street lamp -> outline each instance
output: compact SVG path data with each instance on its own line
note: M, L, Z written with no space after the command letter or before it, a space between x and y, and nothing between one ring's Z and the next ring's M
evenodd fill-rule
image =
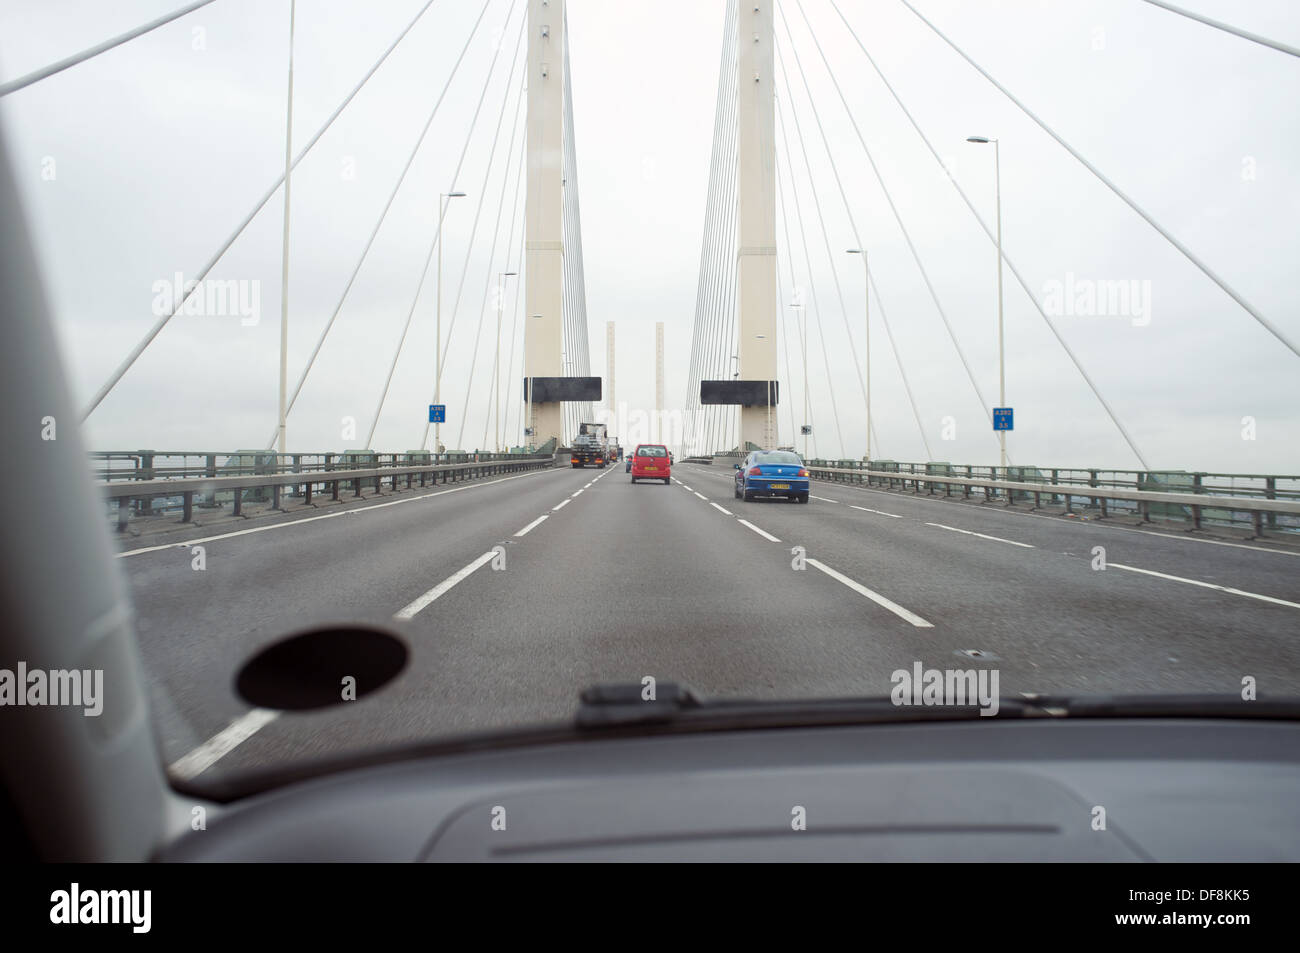
M435 356L435 391L434 404L441 404L440 389L442 360L441 345L441 283L443 239L442 228L448 199L460 197L464 197L466 193L457 191L446 193L440 193L440 208L437 244L438 248L437 271L437 314ZM440 422L435 424L435 454L441 453Z
M740 421L741 409L739 405L734 408L733 415L733 420L727 424L730 426L735 426L737 435L738 445L740 445L741 435ZM739 359L738 355L731 355L731 366L736 368L731 375L733 380L738 380L740 377L740 372L738 366Z
M995 147L995 180L997 267L998 307L999 392L999 407L1006 407L1003 313L1002 270L1000 195L1000 160L998 139L979 136L969 136L966 141L978 144L987 144L991 142ZM1000 463L1004 479L1007 464L1006 449L1006 430L999 430L1000 450Z
M773 383L770 379L766 384L767 391L765 445L764 449L774 449L778 441L774 430L773 391ZM756 333L755 340L766 340L766 335Z
M864 455L864 462L870 463L871 421L870 355L869 299L870 293L870 284L868 258L868 254L865 249L855 248L846 250L850 254L861 254L864 265L864 322L866 334L864 351L865 375L864 387L865 393L866 423L866 451Z
M535 429L534 406L534 377L529 373L526 380L527 386L526 398L528 402L528 424L525 436L532 438L527 444L531 449L534 445L536 436ZM529 323L525 322L524 358L526 371L531 372L531 361L528 347L529 333ZM541 319L543 314L532 314L532 319Z
M501 353L501 334L502 314L504 306L504 278L516 276L518 272L508 271L498 273L497 320L497 334L496 357L494 363L493 381L495 413L494 432L496 451L500 452L501 435L500 426L500 392L499 369Z
M810 398L807 368L807 339L806 309L801 304L790 304L790 308L803 313L803 327L800 338L802 355L803 369L804 408L802 431L804 439L804 452L803 456L806 463L808 456L808 436L809 426L807 422L810 415Z

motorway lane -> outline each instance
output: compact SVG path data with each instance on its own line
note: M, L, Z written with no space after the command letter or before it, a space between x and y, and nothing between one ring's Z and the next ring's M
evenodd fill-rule
M603 681L681 681L704 693L764 697L881 693L888 690L888 672L909 665L926 633L818 571L793 571L790 546L765 539L675 485L635 484L618 466L508 549L505 570L481 568L410 621L417 659L405 676L365 704L312 716L310 737L282 719L234 751L227 767L241 767L313 753L345 751L463 731L571 718L582 687Z
M1112 518L1105 521L1062 518L1003 506L906 493L812 481L813 507L819 503L846 508L839 516L860 519L864 528L894 517L944 525L995 536L1047 550L1092 558L1093 546L1104 546L1108 561L1154 569L1181 576L1237 587L1300 603L1300 547L1260 541L1211 540L1174 530L1141 529L1131 525L1135 519ZM698 475L715 495L732 496L733 470L699 465L680 465L676 476L685 479ZM785 505L779 501L757 500L750 506Z
M1245 674L1257 677L1261 693L1300 693L1300 605L1285 606L1117 568L1117 563L1240 588L1300 604L1294 555L1196 543L1063 520L1042 519L970 506L814 483L814 493L837 502L814 500L805 506L776 501L730 502L729 507L783 538L807 546L810 557L821 553L850 576L891 595L936 624L936 638L953 638L951 649L974 648L999 656L1003 692L1235 691ZM677 477L712 496L732 495L731 474L683 464ZM1093 570L1092 545L1105 545L1109 569ZM986 535L976 536L940 528L933 522ZM852 509L851 504L869 507L875 513Z
M249 708L231 690L237 664L281 636L319 622L346 620L392 623L392 614L429 587L427 579L453 572L511 533L545 501L562 498L570 484L581 485L578 471L552 469L396 494L323 511L332 518L313 519L325 513L307 508L288 519L186 531L169 537L167 548L120 554L137 619L137 630L164 754L168 760L186 752ZM269 526L273 528L204 542L206 569L195 571L191 546L176 543Z
M169 761L216 733L248 710L229 690L235 665L253 649L305 618L384 618L404 632L414 652L407 673L373 697L321 713L287 714L260 728L219 761L224 771L474 730L570 717L582 687L597 681L680 680L707 694L780 696L888 693L895 668L996 666L1003 691L1234 691L1245 673L1259 678L1261 694L1300 693L1300 610L1115 569L1092 571L1090 545L1102 538L1112 561L1204 578L1214 569L1224 580L1298 602L1292 556L1205 545L854 488L813 485L838 503L745 503L732 499L730 473L684 464L673 471L681 483L632 485L620 465L604 471L557 470L359 516L307 524L210 544L208 573L190 572L187 549L126 558L138 609L146 625L144 655L156 683ZM435 589L499 543L506 551L503 571L484 564L447 590ZM842 576L792 567L794 545ZM392 623L391 615L429 591L440 594L406 621ZM928 521L1030 544L1033 549L926 525ZM983 663L953 654L965 648L993 652L1000 660ZM859 585L896 604L892 608L864 595ZM897 518L850 508L849 503L896 514Z

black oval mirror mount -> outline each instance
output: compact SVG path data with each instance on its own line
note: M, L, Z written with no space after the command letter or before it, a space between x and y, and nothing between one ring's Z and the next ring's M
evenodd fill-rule
M236 693L251 705L268 709L297 711L324 708L360 699L386 685L400 674L407 664L409 653L406 643L395 634L375 625L361 623L315 627L283 638L263 648L241 666L235 678Z

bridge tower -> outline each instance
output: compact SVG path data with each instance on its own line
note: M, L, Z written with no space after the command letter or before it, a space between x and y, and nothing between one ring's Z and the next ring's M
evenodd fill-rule
M738 74L738 261L738 370L742 380L767 382L777 379L776 324L777 295L776 286L775 123L774 0L735 3ZM760 406L741 407L740 446L743 452L749 442L765 449L778 445L775 408Z
M564 376L562 353L563 249L563 92L565 84L564 0L528 0L527 85L527 157L525 279L525 378ZM557 447L564 442L562 408L560 402L533 402L528 393L527 419L535 434L526 441L540 446L554 437Z

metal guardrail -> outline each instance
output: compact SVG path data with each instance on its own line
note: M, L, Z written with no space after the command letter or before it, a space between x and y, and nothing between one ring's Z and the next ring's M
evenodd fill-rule
M994 467L989 477L974 476L974 467L957 468L949 464L929 464L920 472L914 464L889 464L888 468L867 468L861 465L834 466L814 461L805 464L815 479L903 488L912 483L918 493L923 483L932 495L936 486L943 486L945 496L951 495L951 487L961 488L963 497L969 498L972 488L983 489L986 500L996 495L1009 505L1018 497L1023 500L1033 497L1035 509L1043 505L1043 497L1063 502L1067 512L1072 512L1077 499L1098 507L1103 518L1109 515L1108 501L1133 504L1126 509L1139 514L1143 522L1150 522L1153 507L1160 507L1159 515L1177 516L1177 510L1185 510L1195 528L1200 530L1205 522L1231 523L1246 522L1253 526L1256 535L1264 535L1266 520L1269 529L1289 533L1300 532L1300 478L1225 474L1138 473L1125 485L1101 482L1099 474L1123 471L1067 471L1090 473L1089 481L1057 478L1061 470L1052 470L1053 479L1047 480L1037 468L1021 467L1006 468L1022 476L1029 470L1037 478L1016 480L998 479ZM1160 478L1169 476L1188 477L1221 477L1267 481L1264 487L1238 488L1248 492L1233 494L1142 489L1142 485L1160 485ZM1276 486L1278 479L1298 483L1297 488ZM1193 487L1205 488L1204 480L1192 480ZM959 476L954 471L964 469L967 476ZM1246 520L1235 519L1236 515L1248 516Z
M260 475L275 473L332 471L361 462L377 467L423 464L482 462L540 455L521 452L504 453L483 451L434 454L430 451L411 451L396 453L377 453L369 449L282 454L268 450L242 449L222 452L200 451L165 451L147 450L94 452L90 454L95 479L102 481L168 479L202 476L213 477L246 473Z
M282 509L283 489L290 488L294 497L301 497L304 505L310 505L315 488L320 487L335 501L339 500L343 484L348 484L354 497L360 497L364 486L372 482L377 493L385 481L391 481L391 490L397 492L399 480L404 478L406 489L414 488L417 476L421 487L500 473L551 467L557 461L554 454L479 454L492 459L473 459L473 454L444 454L440 456L470 456L466 461L341 468L309 467L278 472L258 472L252 467L234 467L238 472L230 474L225 467L208 469L197 475L107 480L97 484L104 498L117 504L117 525L120 532L129 522L132 501L142 502L141 515L152 515L151 501L161 498L181 498L182 522L191 523L197 495L211 496L208 505L219 506L218 494L229 494L234 516L241 516L246 491L270 488L272 509ZM207 456L241 456L237 454L217 454Z

